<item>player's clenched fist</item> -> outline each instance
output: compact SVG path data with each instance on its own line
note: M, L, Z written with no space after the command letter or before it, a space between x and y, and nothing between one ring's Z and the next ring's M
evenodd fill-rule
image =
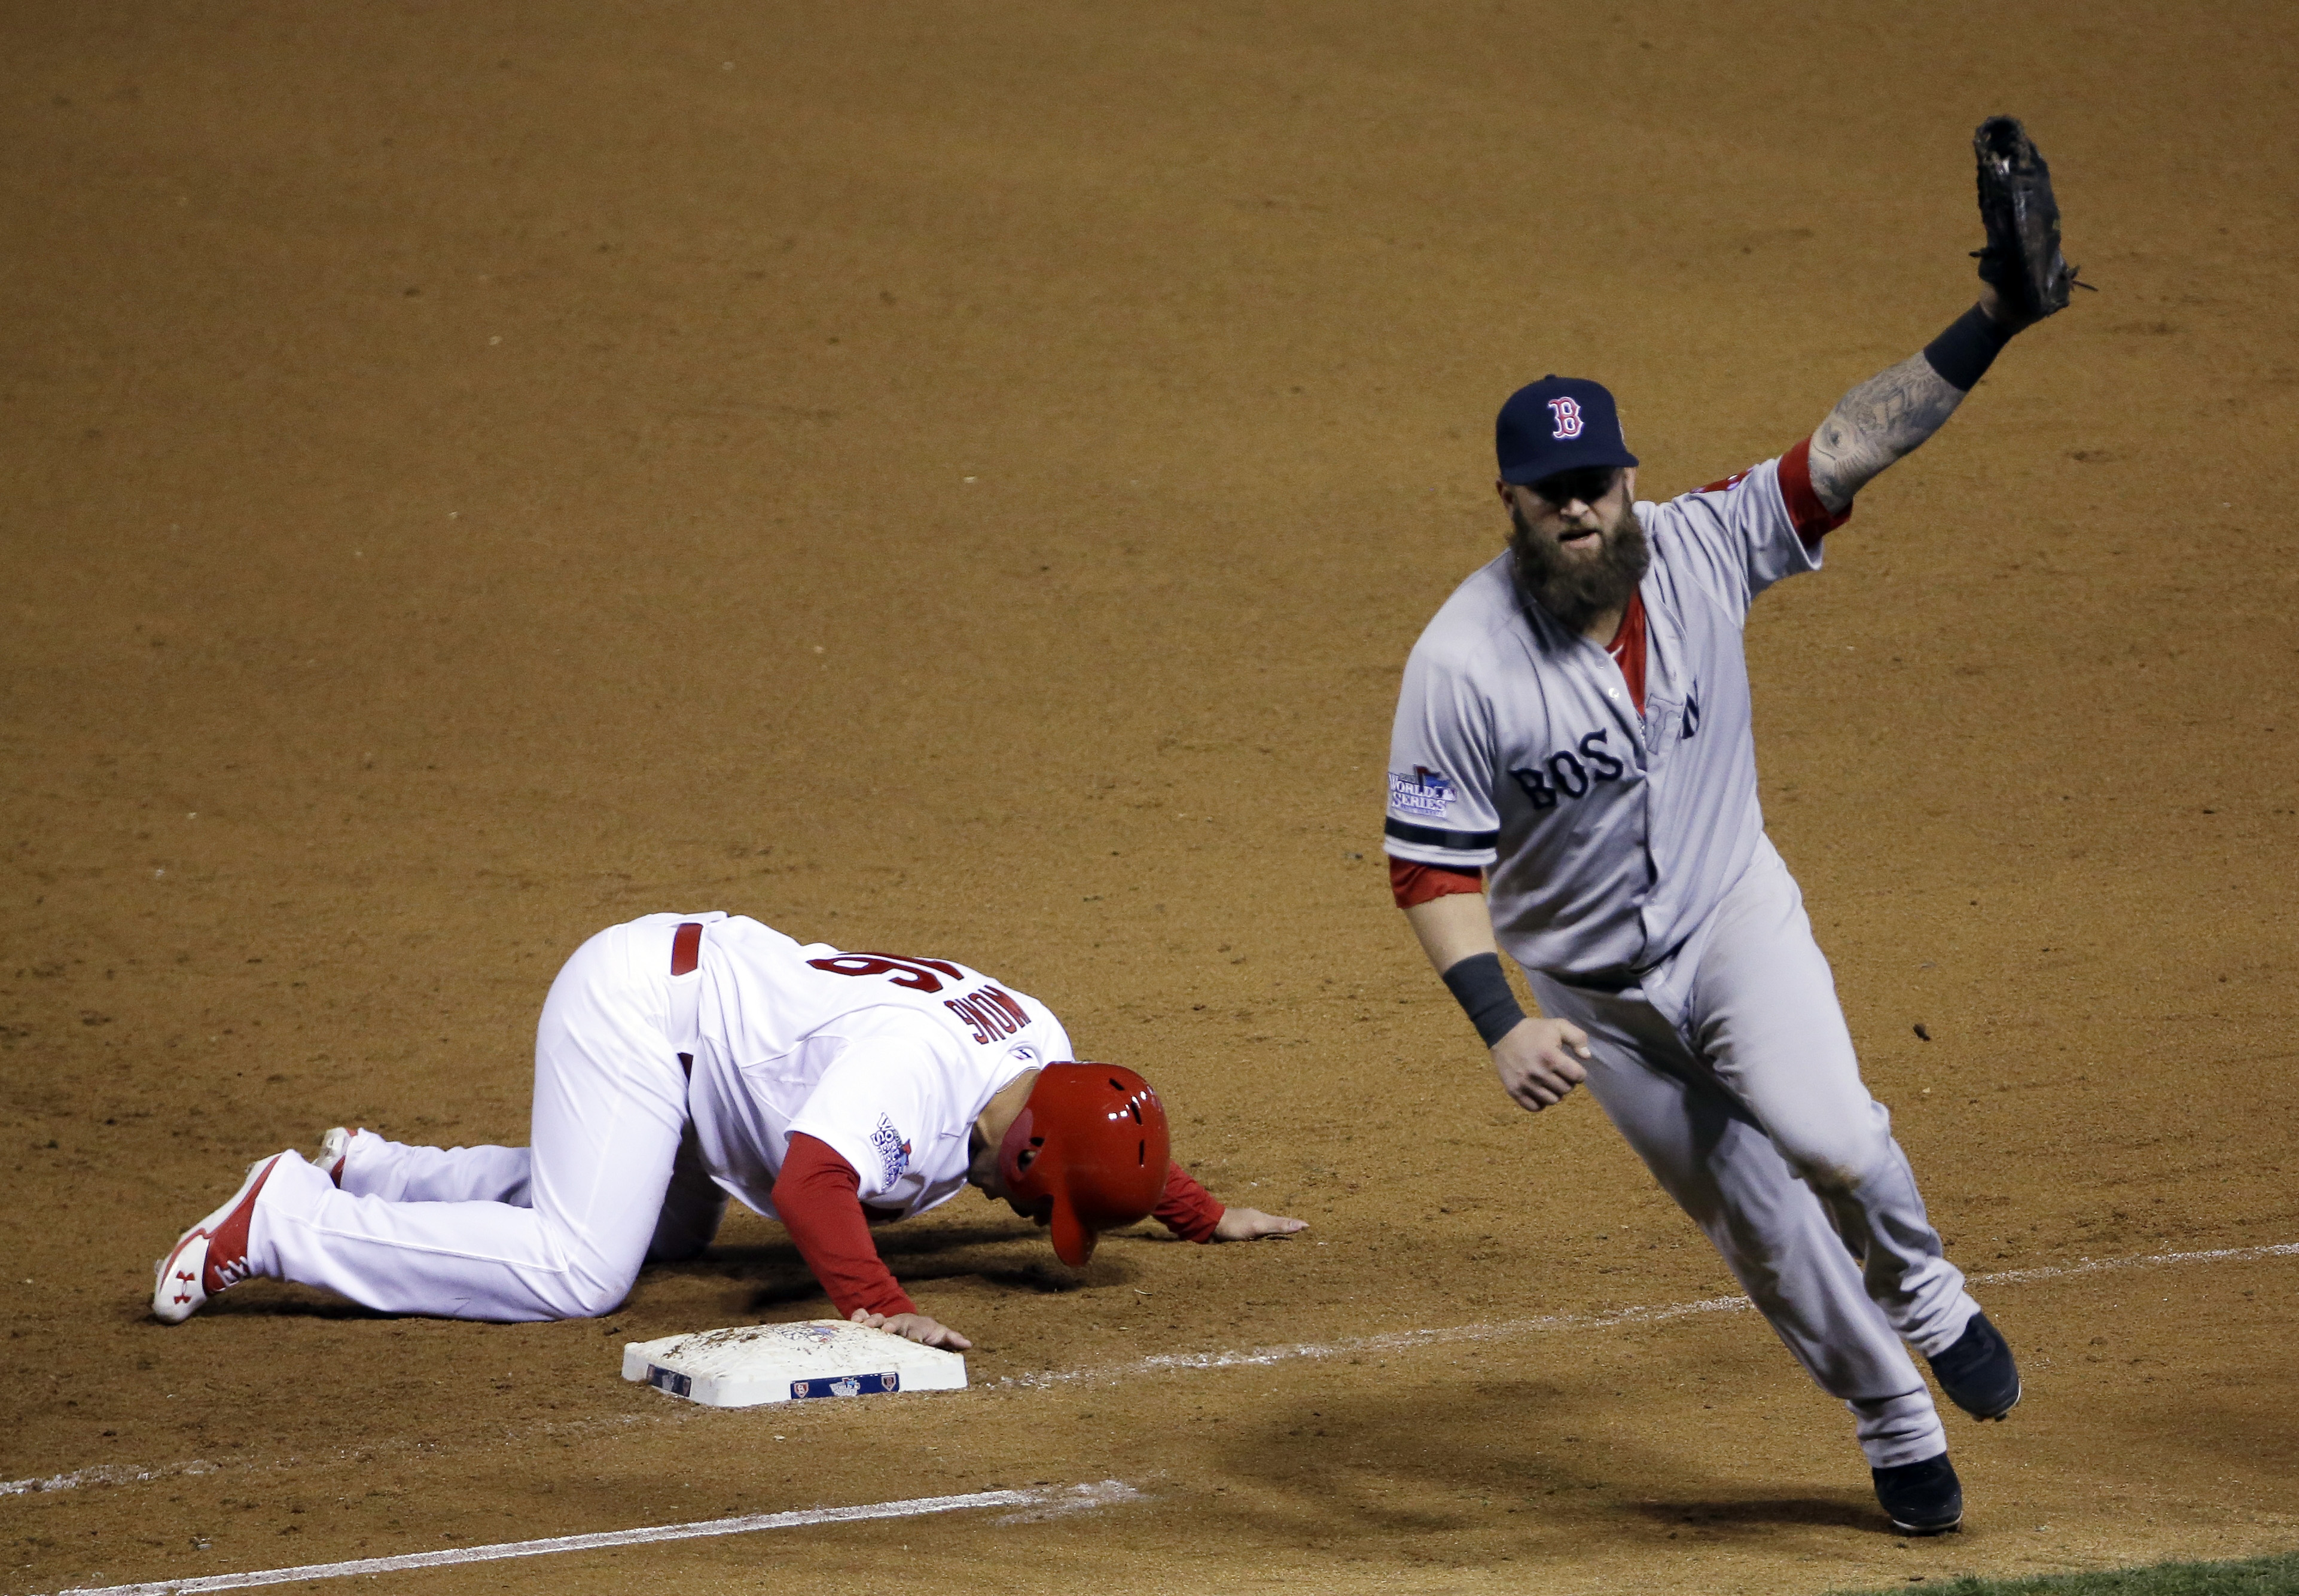
M1523 1108L1536 1112L1559 1102L1587 1078L1583 1062L1591 1057L1583 1030L1562 1020L1528 1018L1510 1030L1490 1050L1504 1089Z
M959 1352L969 1350L972 1344L967 1338L925 1315L914 1312L885 1315L858 1308L850 1317L851 1321L867 1327L882 1329L928 1346Z

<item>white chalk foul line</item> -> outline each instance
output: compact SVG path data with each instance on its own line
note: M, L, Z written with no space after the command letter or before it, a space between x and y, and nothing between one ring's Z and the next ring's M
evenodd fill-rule
M199 1459L191 1464L168 1465L142 1469L121 1466L102 1465L42 1476L0 1482L0 1497L66 1490L87 1484L136 1483L179 1474L209 1472L212 1466Z
M1983 1284L2014 1283L2053 1278L2110 1270L2187 1263L2252 1261L2276 1257L2299 1256L2299 1242L2237 1248L2181 1252L2114 1259L2086 1259L2072 1264L2001 1270L1971 1277L1973 1280Z
M925 1516L981 1508L1007 1507L1062 1512L1135 1500L1141 1493L1122 1482L1112 1480L1066 1488L1008 1489L846 1507L780 1512L271 1569L101 1587L74 1587L57 1596L178 1596L275 1584L825 1525Z
M1633 1306L1599 1313L1564 1313L1508 1321L1393 1332L1323 1344L1295 1344L1237 1352L1155 1355L1120 1365L1007 1377L998 1384L1033 1387L1119 1380L1163 1372L1263 1366L1299 1359L1324 1359L1400 1352L1444 1344L1511 1339L1564 1330L1599 1330L1629 1325L1656 1324L1702 1314L1752 1311L1753 1305L1746 1296L1736 1295L1658 1305ZM2185 1264L2240 1262L2299 1255L2299 1242L2245 1247L2085 1260L2069 1263L1968 1275L1974 1285L2013 1284L2068 1278L2098 1272Z
M1670 1304L1634 1306L1601 1313L1560 1314L1508 1321L1390 1333L1322 1344L1302 1344L1234 1352L1155 1355L1127 1363L1085 1369L1049 1371L1002 1377L1000 1385L1035 1387L1116 1379L1163 1372L1264 1366L1297 1359L1376 1354L1457 1343L1502 1339L1560 1330L1582 1330L1664 1322L1703 1313L1745 1311L1753 1306L1745 1297L1735 1295ZM2236 1263L2299 1255L2299 1242L2101 1259L1969 1275L1976 1285L2019 1284L2106 1271L2198 1263ZM198 1459L190 1463L139 1469L111 1465L0 1483L0 1497L71 1489L85 1484L129 1483L213 1471L223 1466Z

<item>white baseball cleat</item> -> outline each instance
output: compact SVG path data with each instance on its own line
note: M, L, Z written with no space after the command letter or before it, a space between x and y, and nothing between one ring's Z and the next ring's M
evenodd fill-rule
M252 1220L258 1195L282 1154L252 1163L241 1187L227 1203L181 1236L171 1250L156 1266L153 1308L154 1316L167 1324L181 1323L199 1311L212 1295L250 1277L248 1256Z
M345 1161L352 1138L360 1132L336 1126L326 1131L321 1137L318 1151L309 1161L340 1188Z

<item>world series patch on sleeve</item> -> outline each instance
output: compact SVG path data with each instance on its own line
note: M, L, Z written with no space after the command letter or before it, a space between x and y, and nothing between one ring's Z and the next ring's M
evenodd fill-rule
M625 1344L622 1377L708 1406L731 1408L793 1401L965 1388L967 1383L962 1354L925 1346L897 1335L836 1319L817 1319L785 1324L743 1326Z

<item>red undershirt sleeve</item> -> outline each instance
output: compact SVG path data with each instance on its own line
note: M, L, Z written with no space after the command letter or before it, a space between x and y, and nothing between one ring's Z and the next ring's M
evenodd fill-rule
M1209 1240L1226 1209L1176 1162L1170 1162L1164 1191L1152 1216L1182 1239L1201 1243Z
M1779 478L1782 496L1800 540L1809 548L1816 545L1826 533L1841 526L1849 519L1853 509L1848 506L1841 512L1830 512L1819 498L1812 484L1809 461L1810 437L1797 442L1780 459Z
M918 1311L876 1253L859 1197L859 1175L826 1142L801 1132L793 1134L773 1191L775 1208L809 1267L827 1293L840 1318L849 1318L858 1308L888 1315Z
M1483 891L1482 872L1473 870L1466 871L1393 858L1390 862L1390 885L1398 907L1406 908L1445 896Z

